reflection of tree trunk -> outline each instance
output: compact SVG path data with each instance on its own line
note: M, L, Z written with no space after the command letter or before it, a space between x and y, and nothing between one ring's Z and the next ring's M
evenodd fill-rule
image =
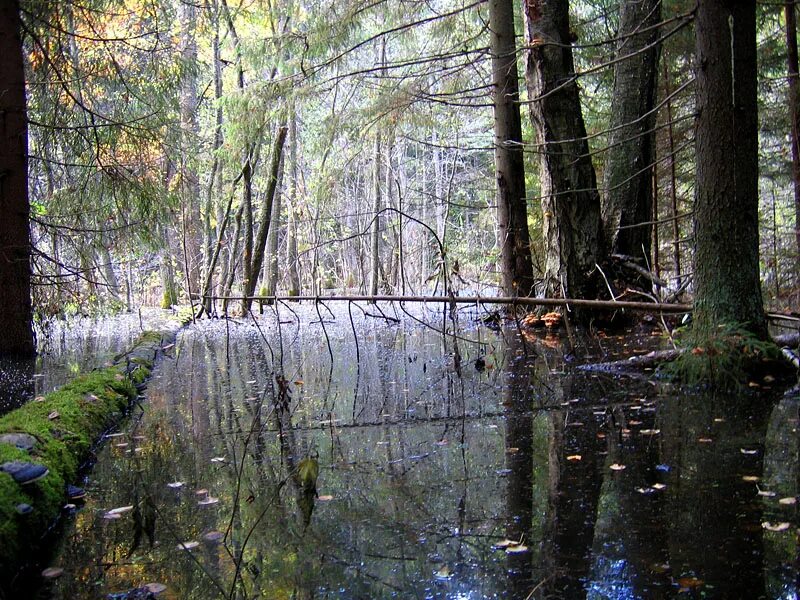
M264 284L262 295L276 295L279 277L278 262L278 257L279 239L281 224L281 218L284 172L284 160L282 155L279 164L276 188L272 210L271 222L268 234L266 254L266 267L263 274Z
M107 246L107 240L105 235L101 233L95 246L102 275L108 291L114 300L120 301L120 285L116 274L114 268L109 250Z
M662 462L673 467L668 482L665 519L668 532L670 564L674 578L693 576L713 583L715 596L722 598L760 598L764 595L762 505L754 483L743 480L744 476L761 476L763 467L763 450L770 407L764 405L763 399L695 397L672 399L662 407ZM740 449L757 451L753 454L745 454Z
M549 578L542 588L565 598L579 598L585 596L584 581L590 570L590 552L593 541L602 476L602 464L598 464L599 454L602 448L597 439L598 428L596 418L590 414L580 414L583 425L578 426L578 416L572 412L552 411L550 415L549 434L549 479L547 512L544 534L545 543L552 546L543 550L545 565L543 576ZM580 460L566 460L570 455L580 455Z
M533 371L532 360L525 360L517 356L517 352L523 350L519 335L512 334L509 339L506 377L507 381L504 396L506 435L506 467L509 471L507 478L506 517L506 538L530 546L532 542L530 533L533 516L533 502L532 479L533 471L532 430L533 416L530 409L529 379ZM524 598L533 586L532 575L532 555L529 551L518 554L509 554L507 558L510 598Z

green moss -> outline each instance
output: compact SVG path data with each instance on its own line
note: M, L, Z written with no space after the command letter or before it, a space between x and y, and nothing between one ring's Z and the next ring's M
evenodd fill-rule
M136 385L143 383L150 373L156 352L164 336L157 332L147 332L142 335L130 351L118 357L115 365L79 376L45 397L28 403L0 418L0 433L23 432L36 437L37 443L30 454L8 444L0 444L0 464L13 460L25 460L45 465L50 473L41 480L25 486L18 485L9 474L0 472L0 579L7 580L35 552L35 541L40 539L59 515L65 500L65 484L74 482L81 466L90 456L90 450L108 428L120 420L136 395ZM19 515L16 506L21 503L29 504L35 509L27 515Z

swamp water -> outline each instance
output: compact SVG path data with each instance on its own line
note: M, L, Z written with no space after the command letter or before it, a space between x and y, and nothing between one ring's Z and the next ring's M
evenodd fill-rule
M143 401L123 431L109 435L86 482L87 499L70 518L62 548L53 561L65 574L47 583L40 596L65 599L146 597L135 589L152 582L167 586L158 598L666 598L670 597L797 598L798 398L785 396L771 403L765 390L740 398L710 398L646 379L577 370L574 365L628 351L622 340L597 338L576 350L563 335L521 338L514 327L497 332L476 325L476 315L460 314L456 356L454 340L403 315L397 323L365 316L342 305L333 313L303 310L300 318L287 309L253 322L204 321L183 330L174 349L157 365ZM420 315L441 328L442 316Z

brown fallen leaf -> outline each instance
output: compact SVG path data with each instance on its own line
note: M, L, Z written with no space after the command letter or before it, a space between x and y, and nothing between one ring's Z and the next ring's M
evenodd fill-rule
M791 523L785 522L773 523L765 521L766 522L762 522L762 527L767 530L773 532L781 532L789 529Z
M622 464L617 463L613 463L609 467L611 470L616 471L621 471L627 468L626 467L626 466Z

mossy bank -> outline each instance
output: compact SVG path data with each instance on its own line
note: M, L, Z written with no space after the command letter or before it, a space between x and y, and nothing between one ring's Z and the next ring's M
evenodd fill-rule
M8 473L0 472L0 597L14 587L17 575L41 550L42 540L57 522L67 502L66 485L76 483L81 468L91 459L93 446L100 440L105 432L119 423L137 397L137 390L149 376L158 353L175 340L175 332L144 332L129 351L115 358L112 365L77 377L59 389L24 405L0 418L0 445L0 464L16 461L44 465L49 471L46 477L22 486ZM27 434L23 438L29 441L28 448L13 443L11 434Z

